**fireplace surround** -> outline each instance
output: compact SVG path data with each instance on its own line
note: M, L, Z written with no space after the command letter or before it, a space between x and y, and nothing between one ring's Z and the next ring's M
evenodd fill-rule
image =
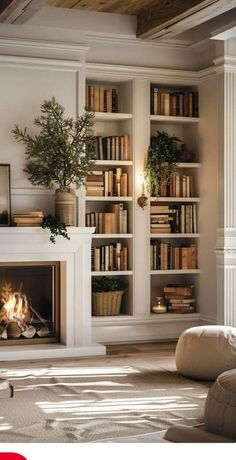
M0 338L0 360L36 359L58 357L104 355L106 351L105 346L93 342L92 338L91 315L91 243L93 228L71 227L69 233L70 241L58 236L56 244L52 244L49 240L49 232L40 228L25 227L0 228L0 331L1 335L5 333L5 338Z

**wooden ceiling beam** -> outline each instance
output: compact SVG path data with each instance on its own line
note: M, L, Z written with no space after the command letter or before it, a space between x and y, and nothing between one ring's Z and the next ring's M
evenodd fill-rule
M162 35L162 32L170 27L186 18L190 17L194 14L213 5L217 5L220 0L161 0L154 6L139 13L137 19L137 37L140 38L151 39L156 37L154 36Z

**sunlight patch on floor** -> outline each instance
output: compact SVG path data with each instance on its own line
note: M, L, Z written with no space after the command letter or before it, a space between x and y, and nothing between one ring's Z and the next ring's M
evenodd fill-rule
M61 377L61 378L72 377L95 377L111 375L114 376L124 376L132 374L139 374L140 371L130 366L118 366L116 367L98 367L66 368L56 368L54 367L50 368L32 369L24 368L26 369L18 369L14 370L10 369L5 369L1 370L1 375L6 378L17 379L24 379L40 377L40 378Z

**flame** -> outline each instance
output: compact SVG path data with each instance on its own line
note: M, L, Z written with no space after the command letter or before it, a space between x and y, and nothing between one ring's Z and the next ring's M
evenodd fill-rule
M2 307L1 311L0 312L0 318L7 322L14 321L18 321L22 322L31 318L30 317L29 303L26 295L20 292L14 292L14 293L10 295L8 299Z

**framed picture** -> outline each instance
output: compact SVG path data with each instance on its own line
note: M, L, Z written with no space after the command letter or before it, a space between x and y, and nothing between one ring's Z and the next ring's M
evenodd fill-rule
M0 164L0 226L10 226L11 220L11 210L10 189L10 165L8 164Z

